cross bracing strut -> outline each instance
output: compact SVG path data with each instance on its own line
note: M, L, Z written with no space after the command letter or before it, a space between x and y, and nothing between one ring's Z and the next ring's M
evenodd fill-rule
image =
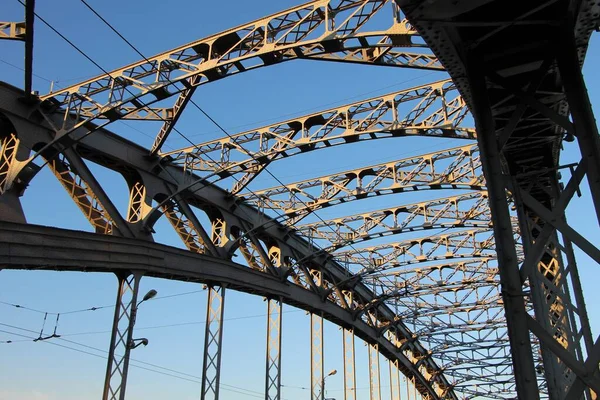
M371 238L435 228L470 227L487 227L490 223L489 210L487 206L487 193L483 190L461 195L409 204L353 215L310 223L297 226L296 229L300 234L313 240L324 239L333 246L346 245Z
M13 40L20 40L24 41L26 36L26 27L25 22L0 22L0 39Z
M467 111L461 97L457 96L451 81L440 81L404 90L292 119L234 135L162 154L167 160L201 176L205 173L218 173L222 177L241 174L231 190L233 194L240 192L273 161L297 154L343 144L375 139L417 135L422 136L475 139L475 130L459 127Z
M477 146L471 145L458 147L386 163L379 164L285 185L252 192L248 194L242 194L242 198L248 203L260 209L272 209L279 210L288 217L286 223L291 226L318 209L353 200L372 196L416 190L449 188L458 189L485 189L484 179L481 173Z

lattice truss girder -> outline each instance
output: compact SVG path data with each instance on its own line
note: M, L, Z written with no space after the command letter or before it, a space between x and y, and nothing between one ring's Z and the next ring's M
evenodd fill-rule
M56 92L42 98L60 106L64 113L64 129L70 130L87 122L101 118L111 121L119 119L140 119L163 120L164 124L156 139L152 154L159 150L196 88L202 84L256 68L298 58L365 63L442 70L441 66L419 38L416 32L404 18L392 0L317 0L182 46ZM387 4L396 9L389 28L379 31L368 31L363 28ZM154 109L153 105L179 94L172 106ZM410 46L416 51L404 51Z
M0 22L0 40L4 39L9 40L25 40L26 33L26 29L25 22Z
M286 223L291 226L318 209L348 201L373 196L423 189L485 189L477 147L473 145L468 145L408 158L393 162L383 163L366 167L267 189L255 191L241 195L247 202L259 209L271 209L280 211L288 217Z
M446 80L420 86L288 120L260 128L163 154L169 161L201 176L208 174L217 174L222 178L230 176L239 176L231 190L234 194L241 191L273 161L297 154L342 144L382 138L416 135L438 137L475 139L475 132L471 129L458 127L467 112L464 102L451 82Z

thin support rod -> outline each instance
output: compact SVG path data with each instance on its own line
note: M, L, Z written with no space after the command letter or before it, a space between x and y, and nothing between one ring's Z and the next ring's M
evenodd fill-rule
M511 220L509 211L500 155L496 143L495 128L483 70L476 62L478 56L472 55L472 62L469 66L469 78L474 101L473 115L475 119L483 171L487 183L489 202L492 216L500 279L503 288L502 292L516 384L517 391L519 398L531 400L539 400L539 391L537 385L532 349L527 324L525 305Z
M324 394L323 392L324 370L323 343L323 320L322 316L312 313L311 314L311 400L321 400Z
M368 358L369 366L370 388L370 400L381 400L380 370L379 367L379 356L378 345L368 344Z
M139 289L139 285L142 275L138 273L134 273L128 275L118 276L118 287L108 359L102 400L124 400L125 396L127 377L133 330L135 323L137 298Z
M355 346L354 333L353 329L347 329L343 328L343 342L344 364L344 400L356 400L356 375L355 352Z
M267 337L266 360L266 369L265 400L281 400L281 360L282 322L282 303L280 299L268 299L267 304L268 311L267 316Z
M225 293L225 286L209 286L208 291L207 314L206 320L204 350L203 357L203 367L201 393L201 400L219 400L219 391L221 359L223 324Z

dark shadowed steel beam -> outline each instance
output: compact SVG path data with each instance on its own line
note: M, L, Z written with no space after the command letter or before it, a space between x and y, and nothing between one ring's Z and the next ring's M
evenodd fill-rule
M32 95L33 57L34 35L35 4L35 0L26 0L26 18L25 25L26 23L25 42L25 92L27 96Z
M527 317L519 271L519 265L514 241L512 225L508 205L500 156L495 138L495 128L487 91L485 78L474 55L469 68L469 81L474 101L473 113L476 121L482 166L486 179L491 212L494 223L495 240L498 257L499 272L503 290L502 295L505 307L507 326L511 347L511 351L517 387L517 391L522 399L533 400L540 398L536 378L532 351L527 324Z

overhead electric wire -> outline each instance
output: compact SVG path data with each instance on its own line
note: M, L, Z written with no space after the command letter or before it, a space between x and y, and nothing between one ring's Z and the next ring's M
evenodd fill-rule
M175 327L194 325L201 325L206 324L206 320L202 321L191 321L167 324L159 325L136 327L136 331L143 330L159 329ZM101 331L89 331L69 333L61 333L60 336L65 337L79 336L101 334L111 333L113 330L105 330ZM239 320L259 318L268 316L268 314L258 314L254 315L242 316L235 317L223 318L223 321L234 321ZM296 309L298 310L293 310L283 311L282 314L286 314L303 312L304 310Z
M196 383L201 383L201 377L190 374L165 367L159 365L130 358L131 366L164 375ZM226 390L253 397L263 398L264 394L260 392L223 383L219 383ZM57 343L53 341L43 341L46 343L97 357L107 360L107 357L79 349ZM91 346L65 339L59 338L57 339L59 340L88 349L104 353L108 353L107 351ZM36 333L35 331L9 324L0 323L0 325L13 329L32 333ZM36 339L25 335L0 329L1 332L27 338L32 340ZM142 364L157 368L184 376L180 376L134 364L135 363Z
M114 304L99 306L62 312L57 312L45 311L32 308L18 304L2 301L0 303L5 305L38 313L44 314L59 315L57 314L64 315L92 311L109 308L114 308ZM168 295L160 296L150 299L151 301L155 301L163 299L171 298L203 292L205 289L197 290Z

